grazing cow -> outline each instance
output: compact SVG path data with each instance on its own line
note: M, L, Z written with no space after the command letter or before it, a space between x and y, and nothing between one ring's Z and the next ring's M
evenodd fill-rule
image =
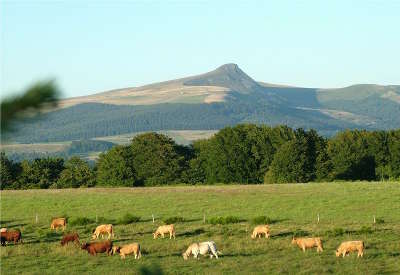
M105 225L101 225L97 226L95 230L93 231L92 240L99 238L99 235L102 235L102 239L104 234L108 234L108 235L107 239L111 239L109 238L114 237L113 229L113 225L111 224L103 224Z
M64 231L66 227L66 219L64 218L57 218L53 219L51 223L51 227L49 228L54 229L57 231L58 226L59 227L62 227L63 232Z
M167 225L159 226L156 231L153 235L154 239L156 239L160 234L164 239L164 235L167 233L171 234L170 235L170 240L172 237L173 236L175 240L175 229L173 224L169 224L171 225Z
M7 232L7 228L1 228L0 230L0 234L2 232Z
M317 248L317 252L322 252L323 250L321 238L317 237L318 238L297 238L293 237L292 242L293 245L296 245L305 252L306 248L318 247Z
M106 252L109 256L112 251L112 243L110 240L106 240L106 241L90 243L86 243L82 244L81 249L89 251L88 252L88 253L94 256L98 253L102 253Z
M10 242L12 241L14 242L14 246L17 242L21 242L22 243L21 233L20 231L12 230L14 231L10 231L2 232L0 234L1 234L0 241L2 246L5 246L6 244L6 242Z
M64 246L64 245L70 243L68 242L73 242L78 245L80 245L79 236L77 233L72 233L70 234L64 235L61 241L61 245Z
M113 254L117 253L118 251L119 255L120 253L121 259L125 259L126 255L133 254L134 254L136 260L141 258L141 253L140 244L136 243L130 243L132 244L128 244L121 247L119 246L113 246Z
M358 251L357 259L359 257L363 257L364 249L365 248L364 243L363 241L348 241L346 242L342 242L336 251L336 257L338 257L342 254L343 257L350 252Z
M210 254L210 258L216 257L217 260L218 258L218 254L221 254L221 252L217 250L217 248L215 242L211 241L206 241L208 242L195 243L191 244L188 248L182 255L185 261L186 260L187 260L190 255L193 254L194 258L198 259L198 255L205 255L209 253Z
M258 236L260 239L263 233L264 235L265 233L265 238L269 238L270 236L270 232L269 225L259 225L255 227L251 236L252 239L254 239Z

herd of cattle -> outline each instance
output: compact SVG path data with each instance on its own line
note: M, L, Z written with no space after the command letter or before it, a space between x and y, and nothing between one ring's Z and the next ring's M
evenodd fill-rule
M86 250L92 255L99 253L107 253L107 255L120 254L121 259L125 259L126 255L134 254L135 259L141 258L141 246L137 243L132 243L121 246L112 245L114 244L109 240L114 237L114 233L112 224L104 224L96 227L93 231L92 240L98 239L107 235L107 240L98 242L93 242L80 244L79 235L76 233L71 233L64 235L61 241L61 245L63 246L71 242L81 246L81 249ZM217 248L215 242L211 241L192 243L182 255L186 261L192 254L195 259L200 255L210 255L210 259L214 257L218 259L218 254L223 254ZM337 258L341 255L344 257L351 252L358 252L357 257L363 257L364 249L364 244L362 240L342 242L336 251ZM317 252L323 252L322 239L318 237L312 238L297 238L293 237L292 244L297 246L305 252L307 248L317 247ZM22 243L22 239L21 232L16 230L7 231L7 228L1 228L1 245L4 246L7 242ZM168 225L159 226L153 234L155 240L160 234L163 239L165 234L169 234L170 239L175 238L175 228L173 224ZM265 238L270 238L270 229L269 225L259 225L255 227L251 236L252 239L261 238L264 234ZM64 232L67 224L66 218L57 218L52 220L50 228L56 230L61 227Z

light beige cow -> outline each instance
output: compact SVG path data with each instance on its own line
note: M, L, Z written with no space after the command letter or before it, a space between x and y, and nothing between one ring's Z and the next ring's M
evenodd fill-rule
M153 235L154 239L155 239L160 235L161 235L163 239L165 235L167 233L169 233L170 237L171 240L172 236L175 240L175 231L174 224L169 224L171 225L167 225L159 226Z
M346 242L342 242L336 251L336 257L339 257L341 254L344 258L349 252L353 252L357 251L358 253L357 257L363 257L365 247L363 241L348 241Z
M293 237L292 242L293 245L297 245L304 253L307 248L317 247L317 252L322 252L323 250L321 238L318 237L314 238L297 238Z
M262 235L265 234L265 238L269 238L270 236L270 230L269 225L259 225L255 227L251 236L252 239L254 239L258 236L260 239Z
M50 228L54 230L55 228L56 232L58 228L61 227L62 227L63 232L64 231L66 227L67 223L65 218L57 218L53 219L51 223L51 227Z
M122 247L120 246L113 246L113 254L117 253L117 251L120 255L121 259L125 259L126 255L134 254L136 260L141 258L141 251L140 244L136 243L130 243L132 244L123 245Z
M7 228L1 228L0 230L0 234L2 232L7 232Z
M102 239L104 234L108 234L108 235L107 239L111 239L109 238L114 237L113 226L112 224L105 224L97 226L95 230L93 231L92 240L99 238L100 235L102 235Z

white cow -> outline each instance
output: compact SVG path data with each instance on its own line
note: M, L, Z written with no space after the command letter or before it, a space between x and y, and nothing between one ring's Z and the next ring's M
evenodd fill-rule
M195 243L191 244L188 248L182 255L185 260L187 260L190 255L193 254L194 258L198 258L199 254L203 255L210 254L210 258L212 258L215 256L218 260L218 254L221 254L221 252L217 250L217 248L215 242L211 241L206 241L208 242Z

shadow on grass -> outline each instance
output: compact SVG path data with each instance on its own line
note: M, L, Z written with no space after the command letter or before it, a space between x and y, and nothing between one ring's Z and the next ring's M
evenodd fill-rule
M181 233L177 234L177 236L181 236L188 237L195 236L205 233L205 230L203 228L199 228L197 229L196 229L192 231L188 231Z
M288 219L272 219L270 223L271 224L275 224L279 223L290 220Z
M259 252L255 252L249 253L245 252L233 253L225 253L221 252L223 253L219 256L222 257L250 257L255 256L262 255L265 253Z
M277 238L281 238L294 237L292 236L299 237L303 237L308 236L310 235L308 231L302 230L294 230L296 231L291 231L281 232L276 234L272 234L271 237L272 239Z

